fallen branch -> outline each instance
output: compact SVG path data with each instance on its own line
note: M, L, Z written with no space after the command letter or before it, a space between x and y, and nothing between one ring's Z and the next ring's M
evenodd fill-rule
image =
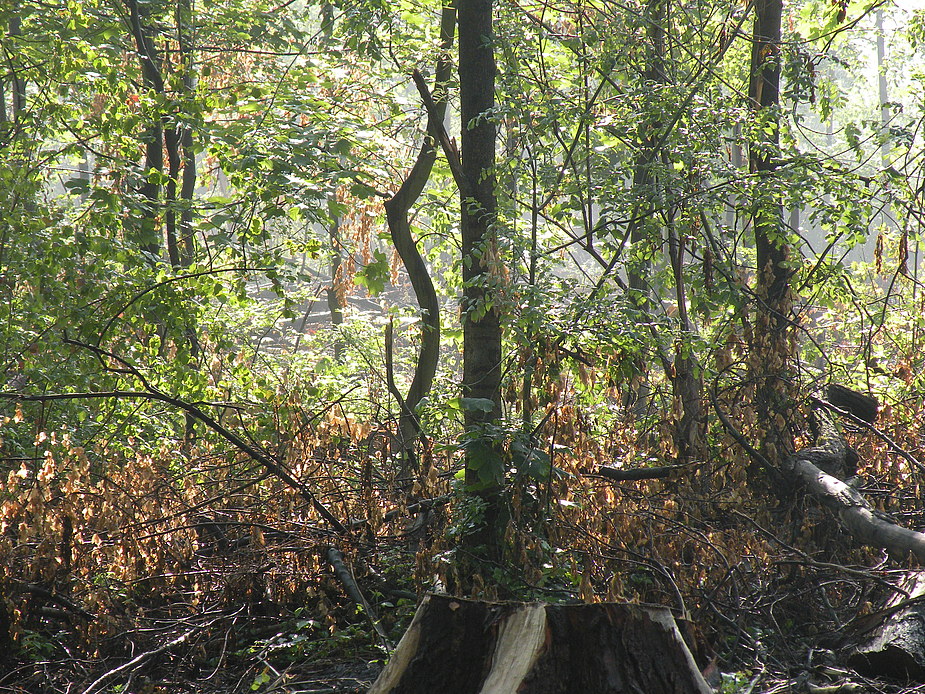
M348 566L342 552L334 547L328 547L325 554L328 561L334 570L335 574L345 589L349 597L362 608L371 625L376 632L387 652L391 653L394 647L385 631L377 614L367 601Z
M821 503L835 512L845 530L861 544L886 549L891 555L903 556L911 552L921 561L925 562L925 534L900 526L876 511L859 492L842 481L822 470L814 463L825 460L829 464L837 462L837 456L844 456L847 448L842 438L833 437L834 423L829 420L826 413L820 412L821 426L820 441L825 441L826 445L804 449L795 453L784 460L779 470L797 481L808 491L818 497ZM724 427L752 458L768 469L772 466L732 424L720 406L715 393L711 389L710 394L713 406Z
M843 527L858 541L864 544L885 549L892 555L902 556L911 551L920 561L925 562L925 534L901 526L881 516L858 491L836 478L824 472L808 460L801 459L798 452L788 460L785 467L812 493L818 496L823 504L835 511Z
M131 365L119 356L97 347L69 339L65 336L63 340L66 344L77 346L88 350L100 357L108 357L124 365L126 369L117 371L137 377L147 390L138 391L126 390L32 395L28 394L4 392L0 393L0 399L30 402L46 402L60 400L116 398L139 398L163 402L179 409L204 424L234 446L262 465L272 474L298 492L337 533L345 535L348 531L347 527L328 510L307 486L297 479L272 456L249 443L193 404L168 395L149 384L137 368Z
M165 652L182 644L203 627L197 627L186 632L179 637L163 645L156 649L141 654L120 666L109 671L96 680L81 693L84 694L90 694L105 683L114 678L125 673L130 672L139 667L147 661Z

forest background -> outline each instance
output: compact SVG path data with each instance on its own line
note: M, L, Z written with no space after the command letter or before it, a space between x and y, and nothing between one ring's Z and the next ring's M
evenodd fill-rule
M919 244L923 209L923 12L907 4L820 0L735 2L458 0L457 4L379 1L7 0L0 5L0 343L2 434L0 482L0 691L295 691L322 680L345 692L368 685L428 589L486 598L595 602L617 600L667 605L691 624L694 653L720 691L785 691L810 675L821 685L861 676L839 667L838 653L855 619L878 609L925 553L915 545L873 539L802 479L794 462L826 426L833 384L877 398L880 415L840 418L852 452L825 471L861 494L875 516L912 530L925 527L921 494L925 309ZM866 679L866 691L899 691L901 686Z

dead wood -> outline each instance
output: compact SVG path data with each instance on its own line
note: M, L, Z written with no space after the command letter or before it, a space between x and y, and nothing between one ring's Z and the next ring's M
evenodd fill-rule
M434 691L446 694L545 694L555 692L586 692L596 694L644 692L655 694L705 694L711 691L697 668L669 610L628 604L551 605L539 603L491 603L428 594L385 669L371 689L369 694L421 694Z
M877 399L869 395L861 393L837 384L831 384L827 387L826 392L829 402L837 407L847 411L859 419L870 424L874 422L878 413L879 404Z
M817 446L801 449L783 461L780 471L836 513L843 528L860 544L886 549L893 556L904 557L911 552L921 561L925 562L925 534L900 526L872 506L858 491L825 470L844 471L848 446L830 413L824 408L816 409L817 427ZM714 408L724 427L748 453L753 458L767 469L772 469L771 462L764 458L732 424L718 403L715 393L710 393Z
M844 529L862 544L886 549L892 556L903 557L911 552L921 561L925 562L925 534L901 526L879 512L855 489L825 470L844 471L845 460L848 448L843 436L827 411L817 409L818 432L817 441L820 445L798 451L784 462L784 472L790 474L825 505L836 513Z
M925 572L918 571L907 574L898 586L899 590L888 603L878 624L848 650L847 664L862 675L876 677L881 676L923 682L925 678L925 592Z
M373 608L367 601L347 564L343 552L333 547L328 547L325 554L327 560L331 565L337 577L345 589L349 597L364 610L365 615L387 651L391 652L394 647L382 625L381 621Z

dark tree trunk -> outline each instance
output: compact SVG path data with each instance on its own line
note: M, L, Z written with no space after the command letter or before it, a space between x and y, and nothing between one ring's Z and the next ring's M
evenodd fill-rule
M140 247L152 255L160 254L161 243L157 220L159 211L160 179L164 169L163 146L163 127L160 119L156 119L146 127L143 137L145 148L145 159L142 182L138 190L144 199L142 217L139 223L138 240ZM125 0L129 13L129 26L140 63L144 85L159 94L164 94L164 83L160 67L160 59L155 46L146 7L137 0Z
M495 287L497 266L495 174L496 131L494 109L495 64L492 41L492 0L458 0L459 73L461 114L461 177L464 182L461 191L462 274L464 284L462 310L464 341L462 394L466 397L494 403L490 408L472 407L464 409L469 444L466 450L465 482L470 489L480 495L486 502L484 517L478 530L464 539L472 554L500 558L504 524L500 494L503 471L496 439L484 427L500 418L501 350L501 332L498 297Z
M15 65L12 73L13 121L19 120L25 112L27 107L26 83L19 71L23 69L23 65ZM10 37L18 37L21 35L21 18L14 12L10 18L8 28Z
M425 598L386 668L371 689L369 694L422 694L429 691L444 694L477 694L481 692L532 694L627 694L639 692L666 694L706 694L710 690L700 674L669 610L625 604L565 605L485 603L432 595Z
M749 152L750 171L755 181L753 226L757 261L755 285L757 305L750 347L751 379L755 386L755 405L763 430L758 432L764 457L778 466L793 449L789 420L792 407L789 373L792 359L794 334L791 321L792 300L790 283L791 271L788 265L789 245L776 178L780 120L780 69L782 0L757 0L751 61L750 98L764 140L752 143ZM779 481L772 479L772 486Z
M440 33L442 52L436 68L433 110L429 117L428 132L412 169L395 195L385 203L388 224L394 245L406 269L421 310L422 329L420 350L412 382L406 396L400 399L401 410L399 428L401 442L406 458L414 469L418 467L414 450L414 442L419 438L420 428L415 409L430 390L435 376L438 362L441 325L439 301L425 262L412 235L409 218L409 211L419 197L429 179L436 157L437 130L445 117L452 66L448 52L452 47L456 25L456 8L452 1L442 8Z
M662 232L654 212L661 207L656 170L662 145L663 125L660 118L651 110L638 127L637 135L641 146L634 159L633 170L633 193L636 199L629 230L630 254L627 264L627 280L630 300L640 311L648 314L653 310L650 276L652 272L652 249L660 248ZM646 29L646 65L643 78L652 93L647 103L650 109L655 109L661 96L654 91L666 82L665 49L666 0L646 0L644 17ZM637 418L645 416L649 403L649 374L642 361L640 378L627 390L624 405L631 406Z
M190 266L195 258L195 242L193 230L193 198L197 181L196 162L192 125L180 125L180 145L183 168L180 195L180 211L179 238L181 265L185 267ZM192 96L196 90L197 78L195 70L193 13L191 0L179 0L176 13L177 35L183 71L182 80L184 91L187 96Z
M190 267L195 259L195 242L193 232L193 199L197 180L196 163L192 125L181 123L179 117L176 123L167 123L165 140L170 160L167 233L169 253L172 265L176 269ZM177 36L182 73L181 80L184 98L193 98L196 87L194 32L191 0L178 0L175 16ZM197 364L201 351L195 319L191 318L185 329L185 336L190 352L190 362ZM195 419L186 414L185 425L185 439L190 442L195 436ZM179 200L175 195L179 183Z
M462 133L462 172L468 183L470 195L462 200L461 223L464 292L462 309L464 336L463 392L466 397L493 400L496 406L489 412L470 410L466 414L469 425L493 421L500 415L501 331L492 271L497 262L494 224L496 216L495 167L496 126L494 120L494 89L496 69L492 44L492 0L460 0L458 8L459 43L459 68Z

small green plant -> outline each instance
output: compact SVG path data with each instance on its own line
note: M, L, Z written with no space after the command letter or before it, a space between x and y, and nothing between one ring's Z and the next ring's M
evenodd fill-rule
M746 673L742 672L736 672L734 673L722 673L719 691L722 694L739 694L745 690L749 683Z

